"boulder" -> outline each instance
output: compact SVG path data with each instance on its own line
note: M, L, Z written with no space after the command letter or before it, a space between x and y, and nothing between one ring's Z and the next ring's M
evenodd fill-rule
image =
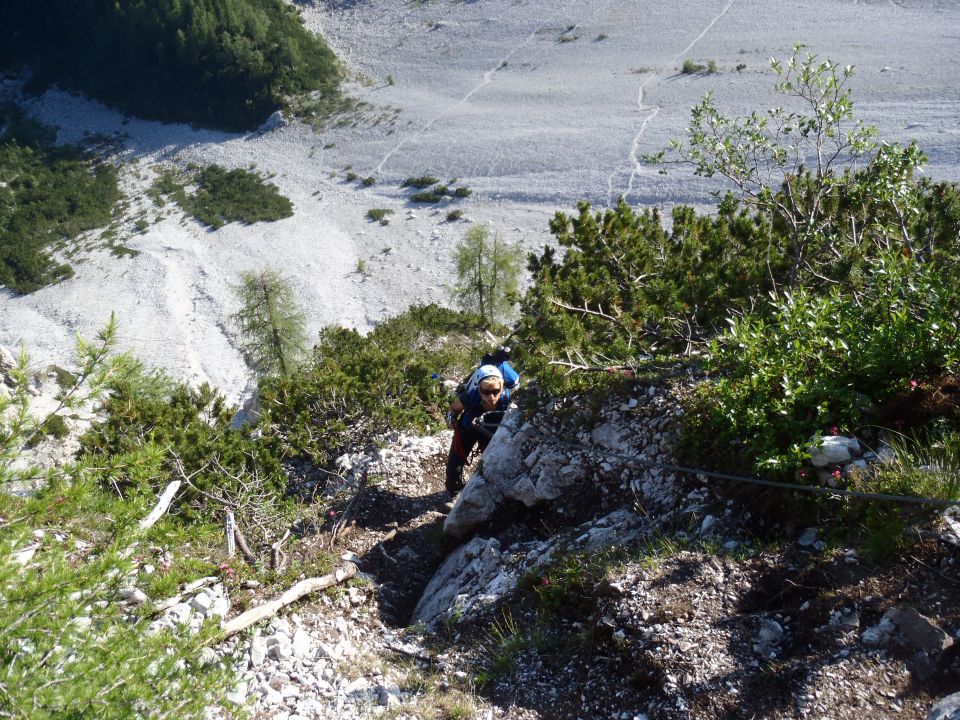
M443 529L444 533L453 537L461 538L465 537L473 530L490 519L504 495L497 485L487 480L485 476L479 473L473 475L458 496L454 505L444 522Z
M934 705L926 717L926 720L960 720L960 692L949 695L943 698Z
M428 584L412 615L412 623L422 623L432 628L439 622L457 612L468 599L492 587L510 587L510 583L501 577L500 558L500 543L495 539L475 538L468 543L459 547L447 557Z
M842 436L826 436L819 439L819 444L812 444L808 449L811 464L815 467L821 468L831 464L841 464L849 462L861 454L859 442L856 438L849 438Z
M953 638L927 618L912 608L891 608L885 613L884 618L889 619L897 629L896 640L898 644L907 649L920 651L933 656L937 656L953 644Z
M594 428L591 433L591 439L594 444L613 450L624 452L628 450L629 448L624 439L626 429L621 425L617 425L610 423L605 423Z

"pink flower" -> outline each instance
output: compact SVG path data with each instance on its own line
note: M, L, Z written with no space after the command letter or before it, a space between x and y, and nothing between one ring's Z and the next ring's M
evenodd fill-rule
M830 435L835 436L839 435L839 430L837 426L831 426L828 431Z
M331 517L335 517L336 513L334 510L329 510L328 512L328 516Z
M551 583L550 579L546 577L545 577L541 579L540 584L542 586L549 586Z
M805 470L801 469L799 472L799 478L804 479L808 477L808 472Z
M171 562L166 560L165 560L161 562L159 566L161 571L165 572L169 570L171 566Z
M916 379L910 379L909 384L911 391L917 389L919 385L918 381L914 380Z
M841 477L841 471L839 469L832 471L832 477L836 479L840 479Z

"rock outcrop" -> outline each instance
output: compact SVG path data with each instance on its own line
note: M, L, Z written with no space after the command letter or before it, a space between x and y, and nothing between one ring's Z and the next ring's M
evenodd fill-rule
M590 430L580 429L571 437L564 436L562 431L526 420L517 408L509 410L483 456L482 466L470 479L459 495L444 525L444 533L457 538L464 538L491 519L505 502L514 501L528 508L557 500L566 494L592 493L599 483L615 484L619 489L642 495L648 507L668 508L676 501L678 490L673 473L658 466L670 461L671 436L680 409L669 391L653 385L634 397L613 402L598 413L596 425Z

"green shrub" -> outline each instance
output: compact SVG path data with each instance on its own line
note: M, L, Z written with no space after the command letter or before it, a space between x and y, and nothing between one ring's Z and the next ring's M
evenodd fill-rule
M373 186L376 182L376 178L372 176L368 176L361 181L361 184L365 187L369 187Z
M755 472L782 477L792 475L804 462L807 439L834 426L840 432L867 435L875 419L871 414L875 405L908 386L911 379L920 380L960 363L960 299L955 278L945 277L938 268L896 256L878 259L871 267L864 290L856 294L835 289L820 296L803 289L771 300L768 307L731 320L731 328L712 345L711 365L724 375L700 387L686 415L686 426L680 448L687 461L733 470L750 468Z
M546 614L559 613L580 617L593 610L596 600L596 586L607 576L611 565L618 561L619 555L616 551L607 550L597 553L561 553L544 567L521 578L521 585L531 589L537 597L541 608Z
M345 178L348 182L352 182L356 180L359 176L356 172L350 171L349 171L345 174Z
M56 378L58 386L63 390L67 390L75 384L78 378L75 374L58 365L51 365L48 369L48 371L53 373Z
M74 271L69 265L53 260L48 249L55 243L76 238L83 232L108 225L120 197L116 169L112 164L103 162L76 146L54 146L55 133L49 128L26 118L21 111L10 104L0 105L0 176L6 180L0 188L0 284L18 293L25 294L72 276Z
M230 686L230 670L220 663L201 663L201 651L211 638L211 628L198 635L165 632L150 637L146 632L147 618L131 613L119 600L121 589L135 570L133 553L138 543L153 544L165 535L168 517L144 532L137 525L157 500L146 480L159 469L155 450L97 460L87 458L46 474L39 490L26 499L0 490L0 596L0 684L3 712L13 717L34 718L62 717L123 719L140 715L204 718L207 706L218 703ZM78 340L78 368L60 396L60 408L41 422L33 419L28 411L28 363L25 352L10 373L14 391L0 396L0 485L15 479L37 479L42 473L37 467L23 466L20 450L62 411L99 398L110 379L131 378L130 358L110 354L117 331L112 318L95 343ZM121 496L112 483L99 484L111 470L114 475L141 479ZM37 550L26 563L19 562L14 551L32 546Z
M89 461L105 468L98 476L104 483L122 490L146 487L157 493L170 479L182 478L181 472L191 476L190 484L184 487L180 512L185 519L219 518L224 506L212 500L210 493L240 505L255 499L263 511L282 506L285 481L279 459L269 441L258 438L255 427L232 427L233 410L219 393L204 385L197 389L173 382L162 374L142 372L115 383L105 403L106 419L95 424L82 438L82 452ZM124 458L145 450L156 454L157 470L144 476L115 471L111 458Z
M437 203L443 200L444 196L430 191L428 191L415 193L410 196L410 201L418 203Z
M336 58L323 41L304 27L296 10L279 0L184 0L180 2L79 3L68 0L56 0L42 7L29 2L14 3L0 31L0 65L17 68L29 63L35 72L34 85L56 83L61 87L80 91L132 114L168 122L185 122L235 131L251 130L262 124L272 112L285 106L289 97L320 89L327 95L335 94L341 71Z
M681 73L686 74L695 74L702 73L707 71L707 66L696 62L691 59L685 59L681 68Z
M460 220L464 214L462 210L456 209L458 210L452 210L447 213L446 218L447 222L454 222Z
M276 185L265 181L261 174L242 169L229 170L217 165L211 165L204 168L180 173L168 171L161 173L152 188L158 198L168 195L187 213L191 215L198 221L215 229L231 222L251 223L284 219L293 215L293 206L289 199L280 194ZM196 184L196 191L192 194L187 193L185 186L189 181Z
M0 553L0 585L5 600L0 605L0 684L4 689L2 706L15 717L36 718L62 717L123 719L141 715L147 707L151 716L170 715L183 718L203 718L207 706L218 703L231 686L231 671L220 663L202 664L201 652L213 634L210 626L201 634L165 632L150 636L145 632L149 619L129 618L118 598L124 577L135 569L127 549L138 537L134 512L144 515L150 510L145 497L111 498L89 482L76 477L71 484L57 482L29 500L7 497L0 498L0 516L14 520L0 524L0 543L22 547L33 539L34 528L46 534L41 549L28 567L20 566L9 552ZM52 541L54 532L69 538L67 542ZM76 540L90 545L87 550L77 550Z
M467 187L457 187L454 191L454 196L460 198L464 198L468 197L472 195L472 190Z
M478 317L430 305L413 307L396 317L384 321L366 336L348 328L330 327L321 332L313 363L289 378L272 379L261 385L261 402L269 416L266 422L274 425L286 453L309 456L315 463L326 464L347 450L362 447L387 429L421 429L437 427L450 401L441 379L447 376L460 379L482 353L480 334L482 323Z
M40 429L43 434L55 439L64 439L69 433L69 427L64 419L59 415L52 415L45 420Z
M419 189L424 189L440 182L439 179L428 175L416 177L409 177L401 183L401 187L413 187Z
M668 234L656 209L637 212L622 201L614 208L594 213L588 203L580 203L577 217L558 213L549 226L564 252L559 261L553 249L547 246L539 257L531 257L529 267L535 280L522 301L522 316L517 329L525 367L553 391L564 392L588 377L583 374L567 374L548 364L551 360L566 361L575 356L588 366L640 363L646 355L664 352L680 352L707 341L722 326L729 311L749 307L752 298L771 289L772 278L785 273L783 260L770 245L771 225L739 209L731 199L722 202L715 216L699 215L689 207L678 207L673 210L672 229Z
M366 216L369 220L383 224L388 224L389 222L388 216L396 212L392 209L388 208L372 208L367 210Z

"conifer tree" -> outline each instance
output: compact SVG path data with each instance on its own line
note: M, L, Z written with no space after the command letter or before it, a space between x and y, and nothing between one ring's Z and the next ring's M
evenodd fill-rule
M456 247L455 258L457 269L457 283L452 292L463 309L479 314L488 325L496 321L505 321L513 312L513 306L516 301L522 255L521 248L506 242L497 234L492 234L487 226L478 225L470 228L462 242Z
M306 354L306 317L286 279L277 270L268 269L259 271L249 271L242 273L239 285L234 289L241 302L241 309L231 317L241 334L241 348L250 367L261 376L276 375L289 376Z

